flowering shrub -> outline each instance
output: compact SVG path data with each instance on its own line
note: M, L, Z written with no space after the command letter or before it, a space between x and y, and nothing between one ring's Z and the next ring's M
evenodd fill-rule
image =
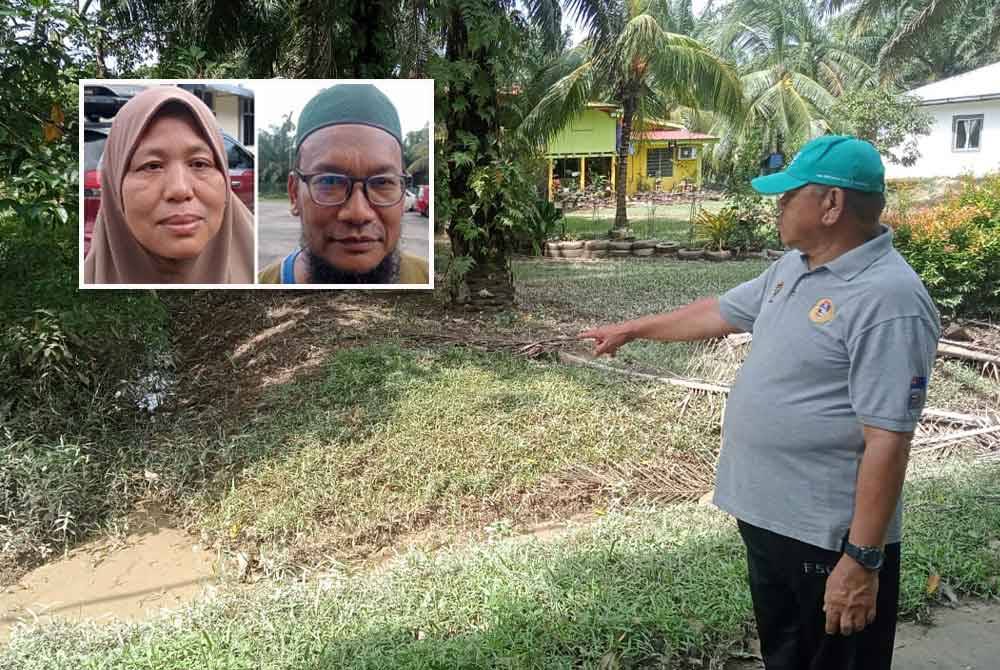
M951 316L1000 315L1000 174L978 181L963 179L960 188L935 205L913 210L901 209L887 213L883 220L896 230L895 243L898 250L919 274L941 312Z

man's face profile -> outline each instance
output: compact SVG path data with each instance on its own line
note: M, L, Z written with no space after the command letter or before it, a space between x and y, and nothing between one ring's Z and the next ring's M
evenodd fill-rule
M362 183L354 183L343 204L327 206L315 202L304 179L292 174L288 181L288 189L293 211L297 211L301 221L303 247L309 255L313 283L337 283L335 278L341 275L347 281L351 275L371 275L370 281L391 281L390 275L398 268L397 246L400 240L403 199L390 206L376 206L366 197ZM327 126L310 134L300 145L297 170L303 174L334 173L362 179L378 175L398 175L402 174L400 146L394 137L379 128L357 124Z

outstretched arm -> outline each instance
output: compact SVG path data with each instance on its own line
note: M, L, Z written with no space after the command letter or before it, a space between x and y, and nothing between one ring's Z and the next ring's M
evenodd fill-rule
M580 333L580 339L595 339L595 355L609 354L614 355L618 348L636 339L647 339L663 341L691 341L718 337L741 331L726 321L721 315L718 298L710 297L701 299L668 313L645 316L641 318L588 330Z

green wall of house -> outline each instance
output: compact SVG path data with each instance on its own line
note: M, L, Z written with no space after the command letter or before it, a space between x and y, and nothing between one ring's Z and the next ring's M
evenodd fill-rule
M608 155L613 154L615 150L616 128L616 120L610 116L608 112L599 109L587 108L580 116L570 121L564 129L548 144L547 152L548 156L567 155L601 154Z

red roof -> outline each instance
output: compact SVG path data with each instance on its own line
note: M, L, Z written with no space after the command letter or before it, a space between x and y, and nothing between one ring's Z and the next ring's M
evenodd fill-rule
M717 137L683 129L681 130L663 130L651 131L639 134L638 138L643 140L652 141L672 141L695 140L714 140L718 139Z

